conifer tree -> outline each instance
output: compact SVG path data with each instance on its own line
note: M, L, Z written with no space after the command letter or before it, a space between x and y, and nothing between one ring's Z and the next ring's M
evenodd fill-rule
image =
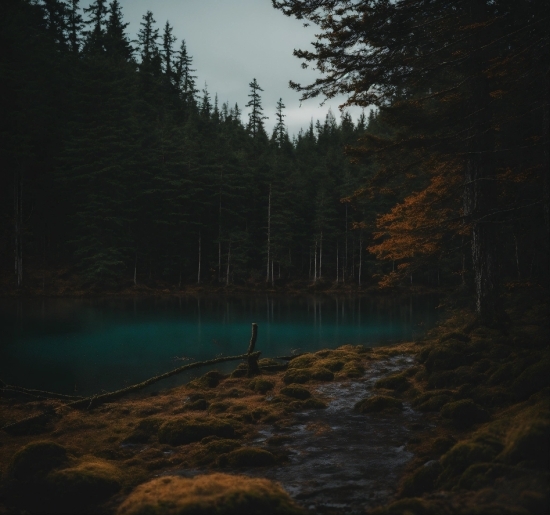
M68 38L71 50L74 54L78 53L81 47L82 34L82 30L84 26L83 20L80 11L79 4L80 0L70 0L69 6L67 12L67 22Z
M251 108L249 115L248 129L253 139L259 138L261 136L265 136L265 131L263 121L269 117L263 116L263 109L261 103L261 97L259 92L263 92L263 89L259 85L255 77L252 82L249 84L250 92L248 96L250 99L246 106Z
M106 16L108 12L106 0L94 0L84 11L89 17L85 24L90 27L84 34L86 35L85 50L88 54L99 54L103 53L105 49L104 45Z
M127 61L131 60L133 56L133 49L127 36L125 30L129 24L122 21L122 15L120 3L117 0L113 0L109 5L109 17L106 24L105 43L105 50L108 55L114 57Z

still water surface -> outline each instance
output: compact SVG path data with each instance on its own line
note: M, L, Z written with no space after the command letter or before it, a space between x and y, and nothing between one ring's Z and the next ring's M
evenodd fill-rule
M90 394L104 390L108 391L141 381L195 360L200 361L223 355L238 355L247 351L251 321L259 324L257 348L264 358L349 344L374 346L410 338L435 323L437 299L430 297L411 298L363 297L281 297L259 296L233 297L218 296L129 299L44 299L0 301L0 379L10 384L67 393ZM200 370L165 381L161 387L172 386L205 372ZM234 361L218 367L228 372L237 365Z

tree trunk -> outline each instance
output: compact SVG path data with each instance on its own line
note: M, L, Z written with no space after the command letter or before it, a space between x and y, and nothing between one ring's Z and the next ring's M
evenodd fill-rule
M336 283L339 284L339 242L337 242L337 251L336 270Z
M20 288L22 284L22 236L23 214L23 185L22 174L20 170L17 170L14 175L14 221L15 243L14 253L15 263L15 271L17 287Z
M198 267L197 284L200 284L201 270L201 234L199 231L199 237L198 260Z
M267 243L267 269L266 282L269 282L270 270L270 243L271 209L271 183L269 187L268 208L268 220Z
M315 240L314 260L314 282L318 281L317 280L317 240Z
M230 267L231 247L231 239L229 240L228 249L227 263L226 278L226 285L230 284L229 283L230 271Z
M320 240L320 246L319 265L319 279L323 278L322 277L322 248L323 238L323 234L321 231Z
M361 232L359 243L359 264L358 281L358 285L361 286L361 282L362 264L362 234Z
M473 57L475 61L472 67L475 71L471 81L471 89L468 108L469 123L468 150L465 173L466 185L464 193L464 212L472 228L472 249L473 267L476 295L476 311L481 323L492 326L502 320L503 311L500 303L499 284L498 241L493 216L496 208L497 196L495 183L494 144L494 130L492 126L492 108L489 79L485 76L483 68L488 62L487 50L478 50ZM473 24L486 20L485 6L472 1ZM485 41L476 41L476 47L483 48Z

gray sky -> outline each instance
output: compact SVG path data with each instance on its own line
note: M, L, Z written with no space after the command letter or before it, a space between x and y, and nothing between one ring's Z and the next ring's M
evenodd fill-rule
M304 27L301 21L287 17L271 6L271 0L120 0L125 21L130 23L127 31L133 39L139 29L142 16L150 9L161 32L167 19L174 28L173 34L179 39L175 45L178 49L181 39L185 39L188 51L193 58L193 66L196 70L198 88L202 90L206 81L212 100L217 92L220 105L227 100L233 106L237 101L243 112L243 121L247 120L248 110L244 107L248 100L249 84L255 77L263 90L262 97L264 114L270 118L264 122L270 135L275 119L276 102L281 97L286 107L286 122L291 136L309 125L311 118L323 120L330 107L338 120L340 116L338 106L343 100L333 99L320 108L320 98L305 101L300 108L299 93L287 87L290 79L306 85L316 78L315 71L302 69L300 61L292 55L293 48L308 49L316 31L314 27ZM358 107L349 110L355 122L361 111ZM91 1L85 0L80 5L87 6Z

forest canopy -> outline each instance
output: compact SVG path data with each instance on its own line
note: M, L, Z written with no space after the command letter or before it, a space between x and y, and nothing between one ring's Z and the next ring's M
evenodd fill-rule
M478 313L489 321L500 318L499 293L502 280L548 281L549 204L548 109L549 76L548 9L546 2L407 0L395 1L273 0L274 8L320 27L312 52L296 50L296 56L322 73L312 85L291 84L306 99L346 95L341 113L330 113L291 138L285 126L284 91L276 107L262 104L263 83L248 78L250 116L244 123L240 106L222 103L206 87L198 90L198 74L184 41L176 41L169 21L158 26L152 12L144 13L136 41L130 40L119 1L96 0L82 11L77 0L5 0L0 7L2 103L1 132L1 261L7 285L26 287L26 271L63 270L76 274L83 287L112 287L160 282L178 287L193 283L262 285L301 281L394 287L413 284L475 287ZM346 105L362 105L368 113L354 121L346 111ZM263 122L267 116L277 121L272 134L267 133Z

